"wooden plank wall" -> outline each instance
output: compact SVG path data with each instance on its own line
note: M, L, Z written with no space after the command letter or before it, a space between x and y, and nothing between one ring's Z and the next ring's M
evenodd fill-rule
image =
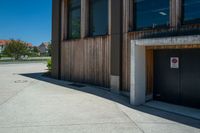
M153 50L151 49L146 49L146 76L147 74L146 78L147 77L146 83L147 87L146 90L146 95L151 95L153 91L153 87L154 73L153 75L154 71L154 57Z
M76 82L87 83L91 84L105 87L109 87L110 85L110 46L111 48L110 40L110 36L104 36L100 37L90 38L78 39L80 40L64 41L62 42L61 69L61 76L63 80L73 81Z
M123 0L123 18L122 16L123 20L123 31L122 29L123 33L123 37L122 52L122 67L121 82L122 90L125 91L129 92L130 90L130 39L128 35L129 34L128 32L131 25L132 27L132 22L130 18L131 15L130 14L131 9L130 8L131 1L129 0Z

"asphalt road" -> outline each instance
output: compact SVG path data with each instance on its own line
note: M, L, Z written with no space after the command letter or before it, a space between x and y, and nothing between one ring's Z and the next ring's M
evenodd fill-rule
M129 104L128 98L114 94L102 89L91 86L75 86L68 82L59 81L41 76L41 73L46 71L46 64L40 63L29 63L27 64L1 64L0 67L0 133L200 133L200 121L170 113L158 110L144 106L134 107Z

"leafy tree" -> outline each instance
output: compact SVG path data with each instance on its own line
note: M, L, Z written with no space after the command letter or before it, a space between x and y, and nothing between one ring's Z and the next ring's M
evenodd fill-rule
M39 53L39 49L35 46L33 48L33 52L35 53Z
M52 46L51 42L50 44L49 42L48 48L48 52L49 56L51 56Z
M19 40L11 40L6 46L3 52L8 56L12 57L16 60L19 60L21 56L26 55L30 54L29 53L28 47L27 44Z
M33 46L35 47L29 48L29 56L34 57L40 56L39 55L39 50L37 46Z

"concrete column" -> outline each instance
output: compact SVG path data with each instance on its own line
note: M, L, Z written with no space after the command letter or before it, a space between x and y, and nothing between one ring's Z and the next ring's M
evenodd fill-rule
M131 78L130 97L130 101L132 105L137 105L144 104L145 102L146 83L146 53L145 46L137 46L135 43L135 41L132 41L131 46Z

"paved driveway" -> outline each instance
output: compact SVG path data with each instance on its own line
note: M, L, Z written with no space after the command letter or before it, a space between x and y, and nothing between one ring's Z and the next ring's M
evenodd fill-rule
M142 106L138 107L133 107L128 104L128 98L115 95L107 91L89 86L74 86L67 82L58 81L43 77L39 73L44 72L46 68L46 65L41 63L33 63L29 64L8 64L0 65L0 133L200 133L200 121L169 113Z

